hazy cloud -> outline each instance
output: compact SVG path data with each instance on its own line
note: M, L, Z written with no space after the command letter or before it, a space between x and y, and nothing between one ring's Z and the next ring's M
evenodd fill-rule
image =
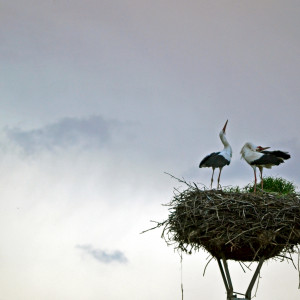
M119 250L115 250L111 252L105 252L107 251L101 249L97 249L90 245L77 245L76 248L78 248L82 250L86 253L90 255L97 260L102 263L108 264L113 262L126 263L128 261L124 254L120 251Z
M5 131L8 138L16 143L28 153L32 153L38 150L47 149L51 150L57 148L75 146L89 147L94 146L102 146L111 140L112 134L112 130L119 126L117 121L109 121L105 120L100 116L91 116L86 118L64 118L55 123L50 124L40 128L31 130L24 130L18 127L12 128L7 128Z

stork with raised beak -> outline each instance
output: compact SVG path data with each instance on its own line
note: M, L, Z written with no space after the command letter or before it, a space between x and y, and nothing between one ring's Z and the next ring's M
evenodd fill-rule
M219 136L224 146L223 150L218 152L214 152L210 154L203 158L203 159L200 163L199 168L208 167L212 168L211 186L210 187L212 188L214 173L215 169L219 167L219 172L217 189L219 189L220 185L220 178L222 170L223 167L230 164L231 159L232 155L232 149L226 137L226 129L228 121L229 120L227 120L222 130L220 131Z

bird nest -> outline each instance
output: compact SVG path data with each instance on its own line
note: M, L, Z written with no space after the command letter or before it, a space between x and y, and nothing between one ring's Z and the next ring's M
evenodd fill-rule
M152 228L163 227L162 235L168 244L175 244L175 248L185 252L191 253L202 248L209 252L214 258L222 258L240 261L257 261L261 258L269 259L297 252L300 241L300 199L298 194L281 195L261 192L257 193L235 192L229 192L218 190L207 190L199 189L197 185L192 185L185 182L189 188L181 192L176 190L172 201L168 204L170 213L168 219Z

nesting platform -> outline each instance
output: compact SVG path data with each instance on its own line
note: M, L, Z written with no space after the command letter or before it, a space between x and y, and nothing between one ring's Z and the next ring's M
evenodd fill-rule
M300 200L299 195L295 193L283 196L261 192L256 193L234 192L227 192L219 190L204 190L193 184L187 184L187 189L181 192L175 191L173 200L168 204L170 213L168 219L160 223L154 228L163 227L163 236L168 244L175 244L175 248L185 252L191 253L202 248L209 252L214 258L241 261L258 261L262 258L267 259L276 257L297 251L300 244Z

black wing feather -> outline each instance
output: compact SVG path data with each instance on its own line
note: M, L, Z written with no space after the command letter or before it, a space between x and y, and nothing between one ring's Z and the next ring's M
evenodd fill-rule
M282 151L278 150L274 150L276 151L261 151L261 153L272 155L279 158L285 159L289 159L291 157L289 153L287 152Z
M199 167L200 168L204 167L221 168L225 166L230 164L230 161L226 160L222 155L218 155L221 153L219 152L214 152L204 157L204 159L200 162Z
M257 165L255 166L264 165L278 165L285 161L281 158L277 157L273 155L268 154L264 154L263 156L256 160L250 163L250 165Z

